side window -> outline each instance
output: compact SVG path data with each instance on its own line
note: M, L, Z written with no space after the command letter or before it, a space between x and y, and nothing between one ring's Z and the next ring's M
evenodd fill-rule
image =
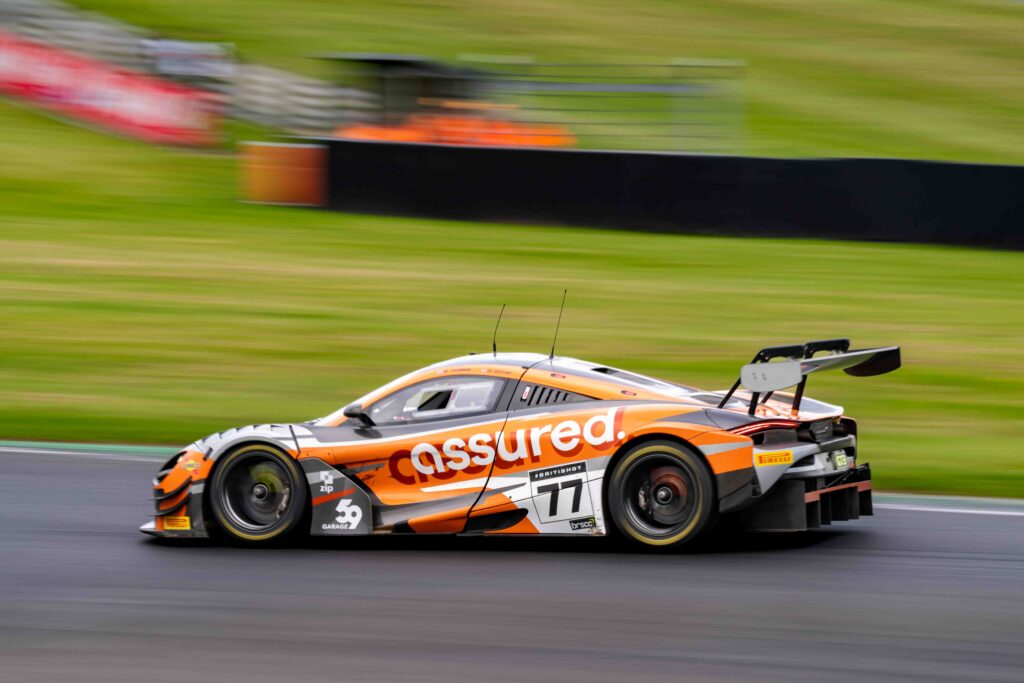
M378 425L397 424L462 416L489 412L494 409L505 383L504 379L481 377L446 377L419 383L397 391L373 404L369 410L369 415Z

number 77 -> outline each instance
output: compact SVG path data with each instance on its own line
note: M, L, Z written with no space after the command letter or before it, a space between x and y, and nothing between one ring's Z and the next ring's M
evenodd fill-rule
M582 493L583 479L572 479L574 480L564 481L559 484L553 483L537 487L538 494L551 493L550 498L548 516L556 516L557 510L559 494L559 490L569 488L575 488L572 501L571 513L579 512Z

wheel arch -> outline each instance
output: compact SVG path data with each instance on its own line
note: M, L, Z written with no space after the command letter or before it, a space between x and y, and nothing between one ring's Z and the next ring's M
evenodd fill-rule
M704 464L710 474L713 490L713 496L715 501L719 500L717 481L713 468L701 449L689 441L677 435L666 432L651 432L635 436L623 443L612 456L605 469L602 485L602 506L604 510L608 510L608 491L611 472L624 455L637 446L650 442L659 441L668 441L673 442L687 449L697 456Z
M299 458L281 443L272 438L258 435L248 435L243 438L216 448L207 455L212 464L204 482L202 501L203 526L208 529L220 529L212 508L212 498L213 492L209 488L214 479L214 475L224 457L243 448L256 445L270 447L287 457L297 462ZM311 502L307 499L307 508L311 508Z
M709 472L714 473L710 463L700 448L684 438L668 432L651 432L635 436L626 441L616 450L608 464L606 471L611 469L628 451L638 445L653 441L669 441L674 442L690 450L701 459L708 468Z
M642 541L648 549L657 548L666 549L695 542L699 544L716 526L718 522L717 508L719 499L718 484L714 471L708 459L699 447L684 437L665 431L652 431L636 435L625 442L618 448L608 463L602 485L602 502L606 532L610 536L624 540L630 539L630 534L617 527L611 502L611 485L614 478L614 470L626 455L637 448L649 443L660 442L673 444L686 451L705 467L710 491L709 502L705 519L693 534L664 544ZM640 537L632 533L632 541L641 541Z
M214 462L214 468L219 459L228 454L250 445L265 445L273 447L285 455L297 461L298 454L294 452L294 448L290 448L277 439L267 436L250 434L242 437L235 441L217 445L207 456L210 460Z

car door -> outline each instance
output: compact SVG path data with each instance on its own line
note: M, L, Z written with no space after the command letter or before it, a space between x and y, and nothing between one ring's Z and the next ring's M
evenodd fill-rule
M484 375L453 375L428 379L396 390L363 409L374 425L351 419L332 429L332 435L320 434L338 444L331 459L337 468L358 481L370 496L374 514L373 529L379 531L430 533L463 531L469 511L486 484L493 458L473 435L500 432L505 420L511 382L503 378Z
M618 410L615 406L578 393L526 379L527 372L512 393L498 453L483 495L471 513L475 525L494 533L538 533L579 534L596 533L599 527L596 516L600 504L603 469L616 439Z

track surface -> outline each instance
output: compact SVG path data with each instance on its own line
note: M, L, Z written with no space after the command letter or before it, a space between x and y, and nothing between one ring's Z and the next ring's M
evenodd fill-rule
M272 551L156 544L135 531L147 519L149 487L158 459L111 454L67 455L0 451L0 681L26 681L483 681L1022 681L1024 672L1024 514L976 514L895 509L818 534L743 536L699 555L654 556L617 552L603 542L491 539L369 539Z

